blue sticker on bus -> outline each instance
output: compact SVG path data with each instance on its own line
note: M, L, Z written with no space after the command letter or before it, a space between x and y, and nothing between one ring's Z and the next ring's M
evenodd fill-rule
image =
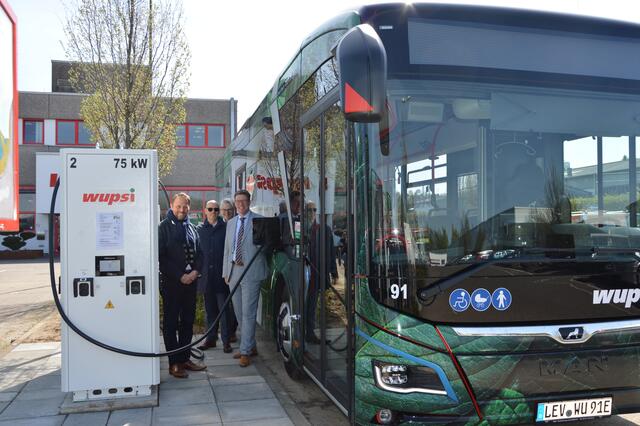
M473 291L471 295L471 303L473 308L477 311L484 311L488 309L492 303L491 293L487 290L483 288L480 288Z
M492 303L494 308L500 311L503 311L509 308L512 302L512 297L510 292L505 288L499 288L493 291L492 298Z
M450 295L449 299L449 303L452 309L457 312L462 312L468 309L471 303L471 297L467 291L463 289L455 289Z

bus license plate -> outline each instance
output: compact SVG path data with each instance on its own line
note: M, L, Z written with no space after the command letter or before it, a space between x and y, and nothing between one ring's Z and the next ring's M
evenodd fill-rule
M597 417L610 416L612 409L612 397L603 397L605 398L588 399L539 403L537 409L537 413L536 422L542 422Z

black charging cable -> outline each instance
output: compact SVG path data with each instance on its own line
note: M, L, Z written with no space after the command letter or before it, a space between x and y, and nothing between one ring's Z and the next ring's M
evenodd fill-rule
M88 335L78 328L65 313L56 290L54 263L54 238L53 238L55 203L60 179L58 178L54 188L50 207L49 224L49 267L51 287L56 307L62 319L73 331L86 340L97 346L110 351L124 355L147 358L167 356L178 354L190 349L202 342L211 332L220 320L240 284L236 285L225 301L223 307L203 336L191 343L182 347L170 351L158 353L132 351L112 346L98 340ZM265 246L261 245L249 262L243 272L238 279L238 283L240 283L258 255L261 253Z

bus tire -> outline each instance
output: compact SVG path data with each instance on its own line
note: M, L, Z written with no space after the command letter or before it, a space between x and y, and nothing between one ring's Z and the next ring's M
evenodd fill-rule
M280 294L277 306L276 329L276 342L278 351L282 357L284 366L287 373L293 380L299 380L303 378L303 374L297 366L294 359L293 350L293 327L291 315L292 315L291 306L292 306L290 294L285 284Z

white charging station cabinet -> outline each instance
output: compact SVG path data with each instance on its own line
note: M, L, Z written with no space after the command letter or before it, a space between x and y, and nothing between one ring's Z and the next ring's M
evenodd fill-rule
M60 241L61 247L61 301L67 315L80 330L98 340L112 346L132 351L157 353L159 349L158 272L158 249L157 232L158 226L157 153L153 150L62 149L60 185L61 217ZM63 322L61 330L62 392L73 392L73 401L150 395L152 386L160 382L159 359L128 356L103 349L87 341L72 330Z

